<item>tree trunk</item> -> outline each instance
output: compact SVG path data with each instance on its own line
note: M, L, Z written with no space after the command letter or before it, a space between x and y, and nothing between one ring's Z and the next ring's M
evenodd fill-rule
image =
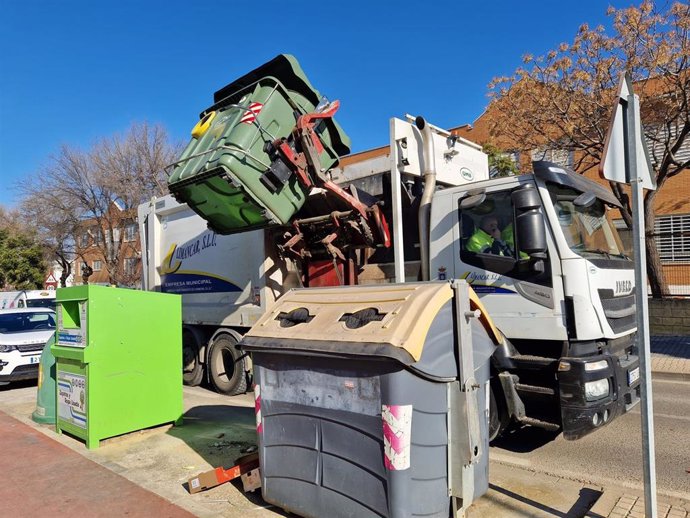
M656 215L654 211L654 198L657 191L648 191L644 199L645 225L645 246L647 265L648 280L653 298L662 298L671 295L666 281L654 234L655 219Z
M61 254L57 254L59 263L61 264L62 272L60 278L60 287L66 287L66 281L71 273L71 266L69 261Z

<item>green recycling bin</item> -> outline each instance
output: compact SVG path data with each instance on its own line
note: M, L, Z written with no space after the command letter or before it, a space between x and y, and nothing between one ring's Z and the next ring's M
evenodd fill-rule
M89 285L57 289L57 323L55 343L50 348L56 360L56 429L58 433L66 432L85 441L88 449L98 448L99 440L170 422L181 425L183 410L182 387L181 302L179 295Z
M51 347L54 343L55 339L54 333L46 344L40 357L36 407L32 415L32 420L37 423L42 424L55 424L56 419L55 412L55 399L56 391L55 368L55 359L51 351Z
M208 222L210 228L221 235L277 224L286 224L305 202L308 191L271 151L271 142L281 138L289 139L299 116L315 112L324 99L312 86L294 56L280 55L213 94L215 103L200 114L201 119L192 130L192 139L183 152L168 180L170 191L178 201L186 203ZM328 169L337 164L339 157L350 152L350 140L333 119L324 119L315 129L324 148L319 157L322 168Z

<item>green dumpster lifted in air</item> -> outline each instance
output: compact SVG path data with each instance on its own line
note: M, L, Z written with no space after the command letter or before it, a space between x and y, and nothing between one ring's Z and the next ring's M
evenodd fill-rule
M220 234L229 234L272 225L288 224L292 217L304 204L312 185L323 183L318 177L337 164L339 156L349 153L350 140L333 119L338 103L329 103L312 86L294 57L280 54L272 60L214 93L214 104L202 112L199 121L192 131L192 139L177 162L169 178L170 191L178 201L186 203L208 222L210 228Z
M176 295L90 285L58 289L56 298L58 323L55 342L50 348L56 360L57 432L66 432L84 440L89 449L97 448L102 439L170 422L181 424L183 409L182 392L181 299Z

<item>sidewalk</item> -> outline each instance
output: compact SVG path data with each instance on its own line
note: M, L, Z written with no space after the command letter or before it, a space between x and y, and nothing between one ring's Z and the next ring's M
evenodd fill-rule
M182 485L192 475L219 465L229 466L245 444L251 442L255 430L253 396L229 398L198 388L185 387L185 426L178 428L160 427L110 440L99 450L89 451L79 442L67 436L56 436L50 427L35 425L28 417L35 406L35 386L0 389L0 434L7 482L0 487L3 516L29 517L64 512L92 517L128 516L133 518L154 516L169 517L243 518L285 516L280 510L266 504L258 494L243 493L238 485L227 484L191 496ZM572 518L640 518L645 514L641 489L624 488L604 481L589 485L577 481L578 473L554 475L507 463L495 457L490 462L490 490L470 508L469 518L549 517ZM690 377L690 337L657 337L652 337L652 365L655 375ZM690 493L686 499L659 496L659 518L690 518Z
M0 488L0 499L4 516L25 517L51 515L101 517L128 516L133 518L153 516L175 518L190 518L194 516L181 508L144 489L106 468L88 459L0 410L0 436L2 440L3 469L6 474Z
M650 336L652 359L652 373L677 379L690 380L690 336Z
M607 484L606 487L591 485L564 478L532 471L493 460L490 467L490 491L475 503L468 512L468 518L554 517L567 518L644 518L644 501L642 495L630 490ZM690 518L690 501L658 497L658 518Z

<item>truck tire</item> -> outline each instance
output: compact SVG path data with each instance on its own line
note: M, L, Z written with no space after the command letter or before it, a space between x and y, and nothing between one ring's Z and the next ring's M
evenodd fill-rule
M190 386L196 386L200 384L203 378L203 368L199 356L199 345L193 333L188 330L183 330L182 344L183 350L183 384Z
M237 341L234 337L228 334L221 334L214 339L211 345L208 358L209 380L217 392L228 395L244 394L247 390L247 379L245 367L245 360L242 352L236 347Z
M489 441L490 443L501 436L501 435L506 429L510 421L505 405L502 400L497 399L496 389L491 381L489 384L490 389L489 418ZM498 397L502 397L502 393L498 393Z

